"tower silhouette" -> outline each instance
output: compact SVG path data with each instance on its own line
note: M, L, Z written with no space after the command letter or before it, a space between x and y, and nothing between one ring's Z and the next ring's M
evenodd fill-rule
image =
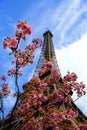
M36 77L38 76L38 73L41 68L42 64L47 61L50 61L54 64L55 70L56 68L60 76L60 79L58 83L53 84L53 86L50 86L50 94L53 90L55 86L57 89L61 86L62 82L62 78L59 67L57 63L56 57L53 44L52 39L53 36L51 32L49 30L47 31L43 34L44 38L42 49L40 55L37 66L36 67L35 71L33 76ZM75 104L72 99L71 102L71 104L69 105L65 105L67 104L62 103L58 106L56 107L60 110L59 111L66 109L64 108L72 108L72 110L76 112L78 115L79 116L75 119L72 119L67 121L62 124L63 125L65 125L66 123L67 128L59 129L62 130L68 130L68 124L69 124L73 125L74 129L72 130L81 130L77 127L80 122L85 123L83 122L87 121L87 118L86 117ZM0 123L1 127L0 130L20 130L21 120L19 119L13 119L12 117L8 116L4 121L4 125L1 125ZM39 76L39 77L42 81L45 77L50 75L50 73L48 72L44 73L43 75ZM26 92L26 88L27 84L25 84L24 87L23 86L25 92L22 95ZM68 96L71 100L72 91L71 92ZM52 128L50 127L45 130L53 130L52 129ZM18 106L18 103L17 105L17 109L19 105L20 105L21 101ZM18 100L21 100L21 96L20 99ZM46 129L42 129L44 130Z
M38 74L39 69L40 71L41 65L42 65L44 61L52 61L53 62L55 67L58 71L60 74L59 66L58 66L56 57L53 44L52 39L53 36L51 32L49 30L43 34L44 38L42 49L40 54L37 66L34 73L34 76L37 76Z

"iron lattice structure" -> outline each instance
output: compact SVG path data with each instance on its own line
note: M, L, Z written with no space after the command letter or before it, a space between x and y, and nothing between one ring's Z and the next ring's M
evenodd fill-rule
M55 67L58 71L60 75L60 77L61 77L59 82L60 83L56 84L53 85L59 87L61 83L61 79L62 79L58 64L57 65L57 61L56 58L53 44L52 39L53 36L51 32L49 30L43 34L44 38L43 44L39 59L37 66L34 73L34 76L35 78L38 74L38 70L39 71L44 61L51 61L53 62ZM20 130L20 128L21 120L19 119L15 119L14 121L13 117L7 116L7 118L3 121L0 122L0 130ZM78 118L74 120L69 121L75 126L75 130L80 130L77 128L77 124L78 126L79 122L83 122L83 124L86 120L87 122L87 118L86 117L75 104L72 100L70 106L65 106L64 104L60 104L62 105L58 108L61 110L65 109L66 108L72 108L77 114L78 112ZM21 99L20 97L19 102L15 108L19 108L18 107L20 104ZM71 95L73 94L69 95L70 99L71 97Z
M55 53L53 44L52 39L53 36L51 32L49 30L43 34L44 38L42 49L40 55L37 66L34 73L34 76L37 76L38 74L39 69L40 71L41 66L44 61L52 61L53 62L55 67L58 71L60 73L59 67L57 61Z

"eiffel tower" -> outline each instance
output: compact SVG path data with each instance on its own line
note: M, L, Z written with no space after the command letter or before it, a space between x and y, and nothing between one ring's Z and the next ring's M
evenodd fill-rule
M44 38L44 42L41 52L38 62L37 66L35 70L34 75L35 77L37 75L39 70L40 70L42 63L47 60L48 61L53 61L55 67L58 71L58 72L60 75L60 81L59 82L61 83L62 76L61 75L59 67L57 61L55 53L53 44L52 39L53 36L51 32L49 30L47 31L43 34ZM77 120L71 122L76 126L77 129L77 123L78 125L80 121L84 122L87 121L87 118L76 105L73 101L72 99L71 106L70 107L76 112L78 113L78 117ZM70 97L71 99L71 95L72 95L71 93Z
M51 32L49 30L43 34L44 38L42 49L40 55L37 66L34 73L34 76L37 76L38 75L38 71L39 71L41 67L43 62L46 61L53 61L55 67L58 71L60 75L60 73L59 66L58 66L55 53L53 44L52 39L53 36Z
M42 64L46 61L52 61L54 65L55 69L57 69L57 70L60 75L60 79L58 85L56 83L55 85L57 85L57 86L62 83L62 78L59 67L57 63L56 57L53 44L52 39L53 36L51 32L49 30L47 31L43 34L44 38L42 49L40 55L37 66L36 68L33 76L36 77L38 76L38 73L41 68ZM86 117L75 104L73 101L74 100L72 100L70 105L68 106L63 105L65 104L61 104L61 107L59 108L60 110L69 107L67 108L72 108L74 112L75 111L77 114L78 112L78 118L74 119L76 120L71 120L65 123L68 125L68 123L73 124L73 125L75 129L72 130L81 130L76 126L80 123L79 122L85 123L83 122L87 121L87 118ZM9 116L4 120L4 125L2 125L0 124L1 125L0 128L1 126L0 130L20 130L20 119L15 119L15 121L12 117L11 119ZM39 78L42 80L47 76L50 74L48 73L46 73ZM52 130L51 128L47 128L49 129L45 129L48 130ZM65 128L63 129L60 130L69 130ZM68 96L71 98L71 95Z

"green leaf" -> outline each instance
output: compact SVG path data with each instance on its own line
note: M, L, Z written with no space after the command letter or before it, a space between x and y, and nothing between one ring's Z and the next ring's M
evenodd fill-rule
M12 55L13 53L14 52L9 52L9 55Z
M24 37L23 40L26 40L26 37Z

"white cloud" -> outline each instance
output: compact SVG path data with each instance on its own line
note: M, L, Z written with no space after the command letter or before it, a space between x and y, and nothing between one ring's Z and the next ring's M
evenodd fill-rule
M82 81L84 82L86 86L86 91L87 89L87 68L86 70L87 64L87 34L84 34L79 40L70 45L66 48L67 47L64 47L61 49L60 50L56 49L56 53L57 59L59 66L62 76L66 75L67 71L69 70L70 72L74 72L76 73L78 77L78 81L80 82ZM77 101L76 102L76 103L81 110L87 115L87 93L86 96L84 96L80 99ZM75 99L76 97L77 96L73 97Z
M80 39L67 47L64 47L61 49L60 50L56 49L56 52L58 63L60 63L61 71L63 75L64 75L67 70L70 69L72 71L78 72L76 73L81 76L81 80L82 79L87 83L86 75L87 71L86 73L87 70L85 69L87 65L87 56L86 58L87 52L87 34L84 34Z
M62 10L62 8L64 8L64 11L61 13L61 22L59 24L57 24L57 26L56 26L55 30L57 32L58 30L62 30L63 29L64 30L64 28L69 27L65 25L71 24L72 22L73 21L73 24L74 24L74 21L76 21L79 15L79 13L81 14L81 11L79 13L77 12L77 7L78 7L79 2L75 3L75 1L68 1L68 4L66 3L64 3L61 9ZM59 14L60 9L59 11L55 12L55 14ZM67 9L65 8L66 7L68 6L68 8ZM73 17L73 20L72 20ZM65 6L66 5L66 6ZM76 16L75 16L76 15Z

